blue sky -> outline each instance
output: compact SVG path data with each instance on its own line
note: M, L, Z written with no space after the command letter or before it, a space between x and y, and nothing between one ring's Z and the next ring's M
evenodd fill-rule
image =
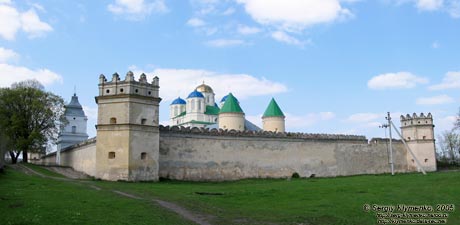
M33 78L42 82L48 90L53 91L69 101L75 86L80 100L89 118L89 134L94 137L97 106L94 101L99 74L103 73L109 78L115 71L123 76L131 69L138 77L143 71L151 80L154 75L159 76L161 97L160 120L167 125L170 101L179 96L185 98L195 87L203 82L213 87L218 98L232 92L239 99L248 119L260 125L262 115L271 98L275 98L286 115L287 130L299 132L363 134L369 138L385 136L384 131L378 127L384 120L386 112L391 111L397 123L401 113L433 113L437 134L451 128L460 104L460 0L223 0L118 0L88 1L28 0L22 1L0 0L0 86L5 87L16 81Z

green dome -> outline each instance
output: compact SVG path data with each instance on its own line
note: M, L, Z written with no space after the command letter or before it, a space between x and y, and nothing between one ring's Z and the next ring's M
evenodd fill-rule
M277 103L274 99L275 98L272 98L267 108L264 113L263 117L283 117L285 116Z
M224 104L221 109L219 113L244 113L235 97L230 92L226 99Z

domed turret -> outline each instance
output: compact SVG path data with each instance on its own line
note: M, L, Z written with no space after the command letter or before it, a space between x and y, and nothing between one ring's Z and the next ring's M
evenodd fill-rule
M203 81L203 84L199 85L195 90L203 94L203 95L205 99L205 105L210 106L214 106L215 102L215 94L213 90L210 86L206 85Z
M219 113L219 128L231 130L231 129L243 131L244 129L245 115L238 102L234 96L230 93L229 93Z
M272 98L262 118L263 124L263 130L267 131L280 132L285 132L285 116L284 114L277 103L274 98Z
M204 95L200 92L196 90L192 91L187 98L187 110L185 111L192 113L204 113L205 111L205 100Z
M176 117L185 113L186 109L186 101L183 99L179 97L177 99L173 100L173 101L170 106L170 119L172 119Z

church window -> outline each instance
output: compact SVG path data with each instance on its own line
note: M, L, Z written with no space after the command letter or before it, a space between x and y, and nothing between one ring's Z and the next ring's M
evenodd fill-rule
M142 152L141 155L141 160L146 160L147 158L147 153L146 152Z
M115 117L111 117L113 118L110 118L110 124L116 124L117 123L117 119Z
M120 91L122 93L125 91L123 90L125 89L121 88Z
M108 155L109 160L110 159L114 159L115 157L115 152L109 152Z
M201 101L198 100L198 108L197 106L198 110L201 110Z
M72 128L72 133L76 133L76 129L77 127L76 126L72 126L71 130Z
M146 124L147 120L148 119L142 118L141 120L141 124L144 125Z
M195 100L192 100L191 103L192 103L191 108L192 106L192 111L195 110Z

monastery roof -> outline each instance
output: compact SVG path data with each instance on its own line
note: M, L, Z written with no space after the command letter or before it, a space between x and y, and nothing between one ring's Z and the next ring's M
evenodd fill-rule
M212 88L209 86L205 84L204 85L204 81L203 84L202 84L197 87L196 86L196 91L204 93L214 93Z
M79 116L84 117L85 115L82 107L80 103L79 104L78 96L75 94L74 94L69 104L65 106L65 115L68 116Z
M263 117L284 117L284 114L277 103L274 98L272 98L268 106L263 115Z
M227 95L223 97L220 102L221 103L225 102L228 96L229 95ZM239 102L238 99L235 97L235 98L239 104Z
M239 104L236 98L234 97L232 93L229 93L227 98L219 113L244 113Z
M194 92L191 92L187 98L204 98L203 94L200 92L196 90L192 91Z
M178 98L174 100L171 104L172 105L181 104L182 105L186 104L186 101L183 99L179 97Z

